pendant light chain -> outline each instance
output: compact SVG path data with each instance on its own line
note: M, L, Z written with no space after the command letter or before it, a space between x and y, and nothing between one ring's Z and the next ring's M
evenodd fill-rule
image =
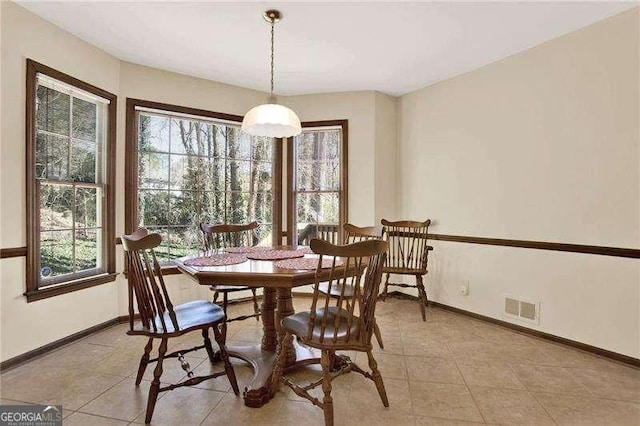
M275 23L273 18L271 21L271 80L270 93L271 97L273 97L274 87L274 29Z

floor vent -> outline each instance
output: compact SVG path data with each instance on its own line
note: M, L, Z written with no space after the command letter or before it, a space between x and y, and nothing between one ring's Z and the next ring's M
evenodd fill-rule
M539 302L534 302L523 300L521 300L511 296L505 296L504 303L504 314L505 316L537 324L539 324L539 309L540 305Z

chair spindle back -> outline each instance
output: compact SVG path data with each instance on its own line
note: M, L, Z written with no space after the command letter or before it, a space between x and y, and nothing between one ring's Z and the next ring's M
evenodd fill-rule
M212 225L201 223L200 228L203 234L204 246L205 250L210 250L234 247L252 246L258 243L256 231L259 225L256 221L246 224L230 224Z
M299 231L297 242L298 245L310 245L310 241L315 238L319 238L332 243L333 244L338 244L339 240L339 225L335 224L308 224L307 226Z
M389 245L389 251L385 267L409 270L417 270L426 271L428 248L427 242L428 236L428 228L431 221L427 220L423 222L409 221L398 221L394 222L382 219L381 223L385 226L385 231Z
M176 315L164 282L161 269L154 250L163 241L158 233L149 233L146 228L141 228L130 235L123 235L121 238L127 261L127 272L129 299L129 320L130 330L134 329L134 294L141 321L145 329L155 332L179 331ZM167 327L167 320L171 321L171 327Z
M383 239L383 228L374 226L366 227L360 227L353 225L349 223L345 223L343 227L344 240L344 244L352 244L357 242L369 240L374 239Z
M308 339L319 335L320 343L336 344L363 347L369 346L375 324L375 306L379 290L382 272L388 246L386 241L373 239L343 246L334 245L324 240L316 239L311 241L310 246L314 253L319 254L319 262L316 272L313 297L308 327ZM326 283L330 286L335 285L343 289L338 297L320 291L320 283ZM322 260L331 258L331 267L322 269ZM347 280L353 288L353 293L349 295L345 294ZM351 330L357 330L356 335L351 334Z

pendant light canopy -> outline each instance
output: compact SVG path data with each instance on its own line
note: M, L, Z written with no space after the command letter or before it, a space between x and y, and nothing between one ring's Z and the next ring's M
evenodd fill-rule
M274 10L267 10L263 15L264 19L271 25L271 86L269 103L257 106L248 111L243 120L242 125L242 130L251 135L258 136L275 137L279 138L295 136L301 133L301 124L299 119L295 112L284 106L277 104L273 93L274 85L274 29L275 23L279 22L282 18L281 12Z

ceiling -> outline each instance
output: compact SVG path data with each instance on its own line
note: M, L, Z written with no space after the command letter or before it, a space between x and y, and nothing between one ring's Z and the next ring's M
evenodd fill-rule
M82 2L20 1L22 6L122 60L262 91L269 91L269 25L262 19L262 12L271 7L282 11L284 19L276 25L275 92L284 95L365 90L375 90L394 95L400 95L477 68L636 6L636 2L471 2L464 3L402 2L240 2L230 3L208 2Z

